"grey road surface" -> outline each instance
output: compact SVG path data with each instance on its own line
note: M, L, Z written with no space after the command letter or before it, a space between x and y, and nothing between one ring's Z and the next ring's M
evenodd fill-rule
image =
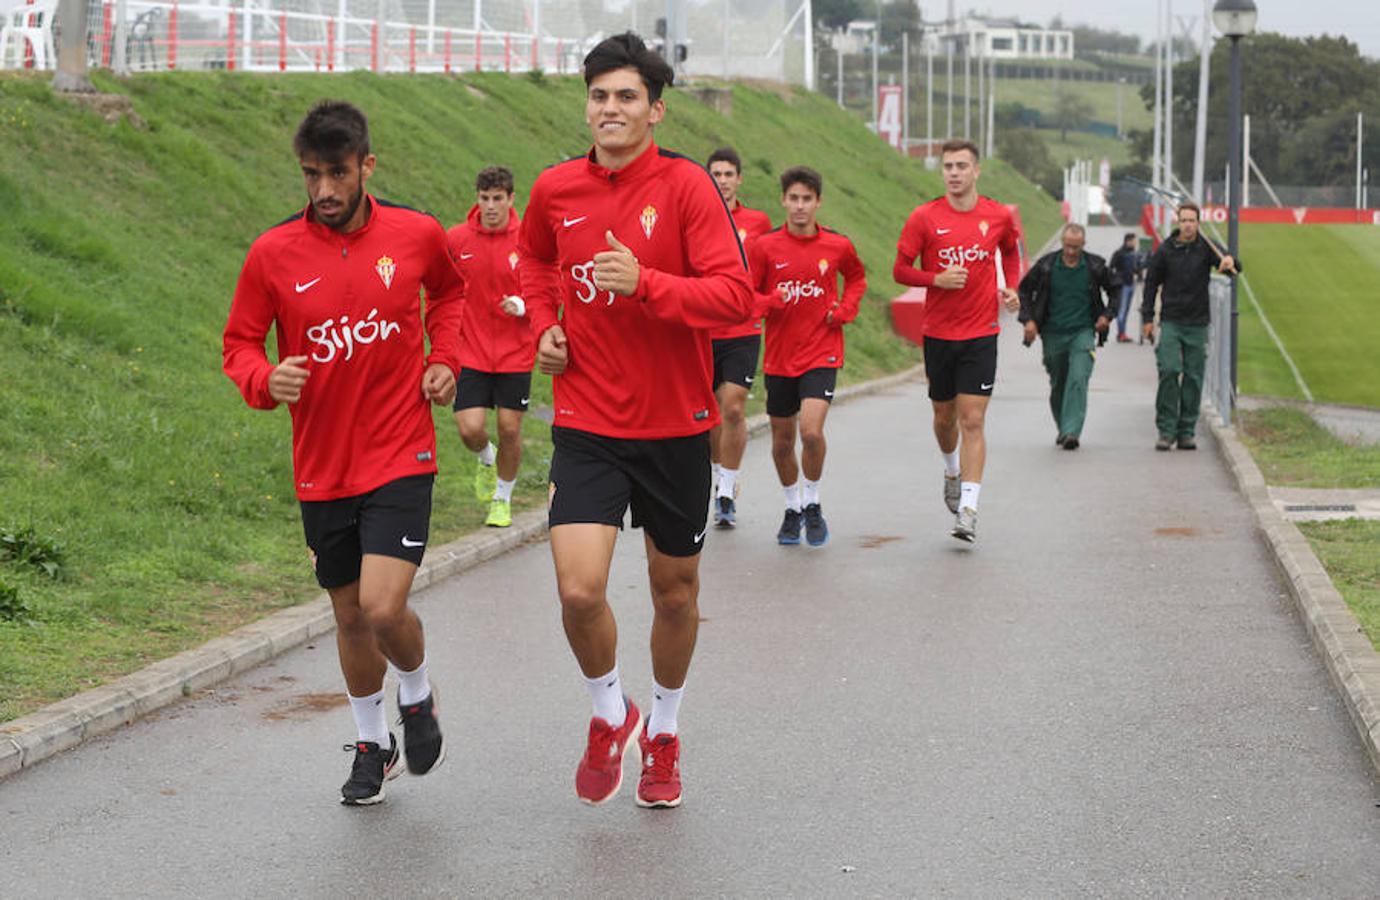
M632 802L633 760L622 793L604 808L577 802L572 781L588 715L587 699L561 633L548 547L532 545L420 594L451 757L433 775L398 779L379 808L346 809L335 802L353 732L329 638L0 783L0 892L12 897L149 896L1230 896L1373 897L1380 894L1380 793L1364 753L1208 435L1197 452L1154 452L1151 348L1113 344L1100 352L1082 449L1057 450L1037 354L1005 329L976 547L950 539L923 384L912 384L833 410L823 503L834 536L824 549L775 545L781 502L764 440L750 444L736 533L711 532L703 559L702 636L681 715L686 802L678 811L640 811ZM624 533L609 587L622 632L621 667L634 698L649 700L648 621L641 534Z

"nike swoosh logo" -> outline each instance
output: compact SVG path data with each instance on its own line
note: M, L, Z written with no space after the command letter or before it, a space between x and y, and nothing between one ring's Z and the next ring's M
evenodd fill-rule
M298 282L294 284L295 292L299 294L308 290L321 280L322 276L320 276L305 283Z
M936 233L939 235L944 235L949 233L953 229L943 228L941 229L936 229Z
M781 269L789 266L791 264L788 262L783 262L779 263L774 263L776 269Z
M698 543L702 542L706 533L707 529L700 532L693 537L693 542L698 544Z
M404 535L401 540L402 546L406 548L414 548L424 546L425 541L414 541Z
M744 379L748 384L751 384L754 376L745 376Z
M473 258L474 254L470 253L460 253L460 259L465 260Z
M982 390L986 390L991 389L994 385L994 383L987 384L982 384L981 387Z
M520 404L524 406L527 406L530 398L523 398L520 400Z
M588 217L587 215L574 218L563 218L562 222L564 227L568 228L585 221Z
M825 391L824 394L825 397L833 397L834 395L834 391Z

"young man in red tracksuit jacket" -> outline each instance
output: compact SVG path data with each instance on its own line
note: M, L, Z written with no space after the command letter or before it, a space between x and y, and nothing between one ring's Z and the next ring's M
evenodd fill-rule
M635 801L642 806L676 807L681 801L677 712L697 633L698 556L704 542L710 473L707 431L718 421L712 387L711 328L743 321L753 308L745 262L728 210L702 166L656 147L651 130L666 114L661 92L675 77L668 64L629 32L603 41L585 57L586 117L595 144L588 155L549 168L536 180L521 231L519 270L538 345L538 367L553 377L554 413L549 511L550 539L567 639L582 671L593 707L586 750L576 770L576 793L591 805L609 800L621 785L624 754L636 734L643 764ZM623 694L616 661L617 628L605 594L618 530L630 505L633 527L643 527L654 613L652 631L653 702L645 728L639 708Z
M451 253L465 282L466 297L454 413L463 444L477 455L475 497L489 506L485 524L494 527L511 526L511 498L520 463L522 416L528 408L535 343L519 285L517 243L520 220L514 205L514 181L511 171L499 165L479 171L476 181L476 202L465 221L447 232ZM486 426L487 410L496 407L497 449L489 439Z
M824 424L835 389L837 373L844 363L843 325L855 320L866 285L864 268L849 238L817 224L817 213L822 197L822 178L815 170L802 166L789 169L781 176L782 202L787 214L785 225L758 238L749 249L750 266L760 306L766 311L764 370L772 438L772 455L785 495L786 511L776 539L782 545L799 545L803 521L806 539L811 546L823 546L829 535L820 500L820 484L826 452ZM797 423L802 447L798 464L795 453ZM844 293L839 295L838 278L843 277Z
M458 369L462 284L447 250L444 228L432 217L378 200L364 191L375 166L364 115L348 103L324 102L313 108L299 126L294 143L310 201L305 210L263 233L249 248L223 335L224 369L251 407L268 410L287 403L292 421L294 479L316 577L332 598L341 666L358 732L351 775L342 788L342 803L362 806L383 800L383 781L402 773L397 742L386 726L383 685L387 664L397 668L407 769L420 776L444 760L445 748L435 711L421 623L406 601L427 541L436 444L429 403L450 404ZM276 329L278 364L268 361L263 344L270 326ZM423 338L431 339L432 353L425 356ZM426 290L425 321L419 297Z
M757 371L761 346L761 318L756 317L748 321L711 331L714 362L713 384L723 422L710 432L714 493L714 521L717 528L726 529L735 527L738 472L747 442L746 400ZM741 158L732 147L722 147L711 153L706 165L733 217L740 240L746 248L754 238L772 229L767 213L743 205L737 197L743 180Z
M970 140L950 140L940 147L946 194L914 209L902 229L892 275L901 284L927 288L924 347L924 360L933 410L933 430L945 463L943 499L955 517L951 536L970 543L976 540L977 506L985 460L985 415L995 381L1000 304L1013 313L1020 307L1017 288L1021 272L1020 235L1009 208L977 193L978 149ZM999 250L1005 286L998 289L996 256Z

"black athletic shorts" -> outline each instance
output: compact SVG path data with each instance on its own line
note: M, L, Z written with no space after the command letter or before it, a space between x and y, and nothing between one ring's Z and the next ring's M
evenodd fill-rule
M821 399L831 403L834 395L838 369L822 367L809 370L797 377L778 376L769 374L765 376L767 392L766 412L770 417L789 417L798 414L802 399L811 398Z
M991 396L997 364L997 334L967 340L952 341L925 336L923 345L925 372L929 383L928 394L931 400L943 402L953 400L957 394Z
M713 388L716 392L720 385L726 382L750 389L757 370L760 351L761 335L748 335L741 337L712 341L714 371L713 376Z
M633 528L642 527L662 554L679 557L691 557L702 551L707 519L707 505L711 476L708 432L685 437L648 440L610 438L571 428L553 427L550 479L549 526L590 522L621 527L625 511L631 506Z
M428 536L434 474L401 477L362 495L323 501L300 501L306 543L311 551L317 579L322 588L342 587L359 579L363 554L374 554L402 559L417 565L421 562Z
M457 388L453 408L457 412L463 409L481 407L488 408L501 407L525 412L528 408L530 394L531 372L491 373L463 367L457 380Z

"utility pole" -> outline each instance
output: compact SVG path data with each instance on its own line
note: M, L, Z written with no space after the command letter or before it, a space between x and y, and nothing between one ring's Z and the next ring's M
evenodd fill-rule
M926 53L926 158L930 155L933 142L933 79L934 71L933 40L932 36L926 35L925 39Z
M1204 199L1205 158L1210 67L1210 59L1212 50L1211 25L1211 0L1203 0L1204 11L1200 47L1200 64L1197 107L1195 125L1193 177L1193 192L1195 201L1201 203Z
M909 156L911 84L909 74L909 62L910 58L909 43L909 30L902 31L902 75L903 125L902 150L904 155Z
M1173 128L1174 97L1173 93L1174 35L1172 6L1174 0L1166 0L1165 9L1165 60L1164 155L1165 188L1172 192L1174 183Z
M84 37L87 33L88 7L87 2L66 2L58 4L57 12L64 39L59 49L53 85L54 90L64 93L94 93L95 89L89 81L87 63L87 45ZM81 35L83 39L72 39ZM21 37L20 46L24 45Z
M1152 184L1157 193L1151 198L1152 210L1152 222L1158 234L1161 223L1161 199L1162 195L1157 192L1165 189L1162 166L1163 138L1162 126L1163 88L1163 11L1165 0L1156 0L1156 13L1155 94L1152 161Z

